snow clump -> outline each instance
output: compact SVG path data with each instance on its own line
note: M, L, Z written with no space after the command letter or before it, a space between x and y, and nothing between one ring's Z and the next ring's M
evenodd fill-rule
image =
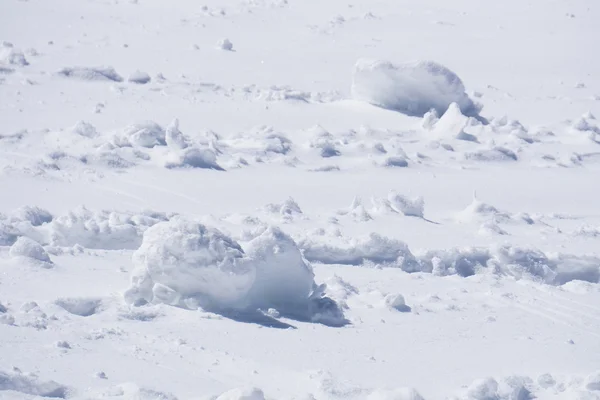
M67 78L71 78L89 81L105 81L120 82L124 79L111 67L65 67L57 72L57 74Z
M292 239L277 228L268 228L260 235L248 243L246 251L235 241L218 230L181 217L175 217L169 221L156 225L145 232L143 243L133 256L134 267L130 288L123 294L128 304L141 305L148 303L163 303L191 308L199 306L207 310L228 315L273 309L282 315L298 319L333 324L343 322L343 316L334 302L323 295L324 288L315 284L313 271Z
M128 77L128 81L133 83L140 84L145 84L150 82L151 78L149 74L145 72L137 70L137 71L132 72Z
M229 39L225 38L220 40L217 42L217 48L227 51L233 51L233 45L231 41Z
M47 268L51 267L53 264L48 254L40 244L33 240L27 237L22 236L17 239L17 241L10 247L9 254L12 258L22 259Z
M421 61L397 64L382 60L359 59L354 67L352 91L354 98L384 108L416 116L423 116L433 108L439 115L443 115L452 103L456 103L464 115L477 115L479 109L465 92L464 84L456 74L442 65L432 61Z

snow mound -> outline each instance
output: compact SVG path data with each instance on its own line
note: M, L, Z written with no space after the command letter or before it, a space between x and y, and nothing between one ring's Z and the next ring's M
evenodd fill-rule
M406 244L398 240L381 236L372 232L369 236L349 239L341 237L332 237L328 238L330 243L323 243L321 238L317 239L318 240L307 238L299 243L304 252L304 256L310 261L319 262L325 264L336 264L361 265L367 262L393 267L397 267L409 272L413 272L420 271L420 266Z
M24 258L38 263L46 267L52 266L52 262L48 254L40 244L33 240L27 237L21 236L16 241L10 248L9 255L14 258Z
M116 135L113 141L115 146L119 147L136 146L150 148L157 146L162 146L166 145L165 136L165 130L158 124L152 121L144 121L139 123L133 124L125 128L120 134Z
M305 318L307 312L306 308L308 299L314 287L314 275L311 267L304 259L295 242L278 228L270 227L261 235L248 244L246 253L255 272L255 277L251 288L247 295L247 300L253 307L262 309L275 308L281 313Z
M432 61L421 61L399 64L394 64L388 61L361 59L354 66L352 92L354 98L380 107L405 113L409 115L422 116L433 109L440 115L444 114L452 102L456 103L464 115L477 115L479 109L468 96L465 92L464 84L456 74L442 65Z
M72 132L83 137L92 138L98 136L98 133L95 127L89 123L85 121L79 121L71 128L71 132Z
M50 243L55 246L69 247L77 245L92 249L104 249L108 250L127 249L136 249L140 246L142 236L144 231L157 223L169 219L166 214L146 211L138 214L103 210L95 212L84 207L80 207L66 214L55 218L50 225Z
M390 294L385 297L385 302L388 307L396 310L402 312L407 312L411 311L411 308L407 305L406 304L404 296L400 294Z
M196 298L204 308L217 308L230 306L240 302L250 289L255 273L243 259L244 253L240 245L216 229L205 226L197 222L176 217L169 221L157 224L145 232L141 246L133 255L134 268L131 285L125 294L125 298L128 303L139 304L145 302L163 302L178 304L181 298Z
M264 208L265 211L272 214L277 214L281 216L281 218L287 221L291 221L295 218L304 215L298 203L292 198L290 197L280 204L276 204L272 203L266 205Z
M600 391L600 370L587 376L584 383L586 389L596 391Z
M423 271L433 273L437 275L457 275L465 277L471 276L477 273L489 272L498 275L511 276L517 279L527 279L555 285L561 285L574 280L579 280L594 283L600 282L600 258L588 256L577 256L565 254L556 254L548 255L538 250L505 245L488 249L480 248L457 248L445 250L432 250L418 256L419 262Z
M225 38L223 39L222 39L217 42L217 48L222 50L229 51L233 51L233 45L231 41L229 39Z
M33 206L22 206L12 212L11 216L13 220L22 221L27 221L33 226L40 226L53 220L52 214L48 211L44 209L37 207Z
M24 395L58 398L66 398L69 391L67 387L52 381L43 382L38 377L32 374L23 374L20 370L16 369L12 372L0 371L0 392L5 391L13 391L18 392Z
M149 74L145 72L137 70L133 72L129 75L127 80L130 82L138 84L145 84L150 82L151 78Z
M199 306L207 310L247 321L254 321L263 317L256 310L272 311L269 316L281 314L289 317L332 325L342 325L345 321L336 303L324 295L325 286L315 284L312 270L293 240L277 228L268 228L260 235L248 243L245 253L239 244L216 229L205 226L196 221L175 217L169 221L156 225L145 232L143 243L133 256L134 267L130 287L124 294L127 303L137 305L153 302L192 308Z
M391 390L384 390L382 389L373 391L367 398L367 400L424 400L422 396L413 388L398 388Z
M421 197L417 197L412 199L393 191L388 194L388 199L390 207L395 211L403 214L407 216L414 216L423 218L424 212L424 199Z
M63 298L55 300L55 304L56 304L71 314L79 316L86 317L93 315L99 312L101 308L102 304L102 299L96 298Z
M242 388L237 388L226 392L218 396L215 400L265 400L264 394L261 389L255 388L248 388L240 389Z
M216 155L212 150L194 147L189 147L182 150L170 153L165 164L165 168L193 168L210 169L224 171L222 167L217 164Z
M89 81L107 81L120 82L124 79L111 67L79 67L65 67L58 71L57 74L67 78L71 78Z
M22 51L15 48L10 43L4 42L0 44L0 64L10 65L23 67L29 65L29 63L25 57Z

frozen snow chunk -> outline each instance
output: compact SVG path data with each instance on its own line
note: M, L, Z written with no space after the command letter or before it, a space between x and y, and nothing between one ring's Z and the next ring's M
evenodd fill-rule
M246 300L254 307L264 309L275 308L283 314L299 317L306 317L307 311L308 299L313 289L314 283L314 275L311 267L305 260L295 242L278 228L270 227L262 234L247 245L246 253L255 272L255 278Z
M20 232L10 223L0 220L0 246L11 246L17 239L20 235Z
M373 391L367 398L367 400L424 400L422 396L413 388L398 388L391 390L385 390L381 389Z
M21 236L17 240L11 247L9 251L9 255L14 258L18 258L23 257L32 261L35 261L46 268L52 266L52 262L48 254L40 244L33 240L27 237Z
M165 133L165 139L166 145L170 148L177 150L181 150L187 148L189 145L188 140L185 136L179 129L179 119L174 119L167 127Z
M177 152L173 152L169 155L165 164L165 168L193 168L210 169L224 171L222 167L217 164L215 153L211 150L194 147L189 147Z
M401 156L391 156L386 158L383 164L386 167L408 167L408 162L405 157Z
M261 389L255 388L237 388L226 392L218 396L215 400L265 400L264 394Z
M102 303L102 299L98 298L63 298L55 300L55 304L56 304L70 313L78 316L87 317L93 315L97 313L101 310Z
M275 214L279 214L283 219L289 221L295 218L304 215L298 203L292 198L290 197L281 204L269 204L264 207L265 211Z
M598 391L600 391L600 370L599 370L587 376L585 380L585 388L589 390Z
M124 79L111 67L79 67L65 67L59 70L57 74L65 77L89 81L107 81L120 82Z
M78 121L71 129L72 132L79 135L84 137L91 138L98 136L98 133L94 126L87 122L83 121Z
M150 226L167 219L166 215L159 213L145 212L138 214L109 211L104 210L96 212L81 207L56 218L51 222L51 245L69 247L80 245L86 248L111 250L122 249L137 249L141 243L142 234Z
M361 265L367 262L393 267L398 267L408 272L415 272L421 270L420 266L406 244L398 240L381 236L373 232L370 236L349 239L341 238L329 238L328 243L319 238L318 240L307 238L300 242L300 246L304 251L304 256L310 261L319 262L325 264L336 264Z
M255 272L250 265L243 260L244 254L239 244L216 229L207 227L195 221L190 221L180 217L175 217L169 221L157 224L145 231L141 247L133 254L134 270L132 274L131 285L125 294L126 301L131 304L140 304L160 299L155 299L153 290L154 284L160 284L175 291L183 297L194 297L199 299L203 307L216 308L226 307L242 300L251 287Z
M338 215L345 215L353 217L354 221L364 222L372 220L372 216L368 213L364 206L360 197L356 196L353 200L349 208L348 209L338 210Z
M513 161L517 161L518 159L517 155L512 151L506 148L498 146L490 149L486 149L473 152L468 152L464 154L465 159L468 160L483 162L492 162Z
M233 51L233 45L231 41L229 39L225 38L220 40L217 42L217 48L227 51Z
M385 302L387 306L398 311L403 312L407 312L412 311L410 307L406 305L405 298L400 294L390 294L385 297Z
M128 81L133 83L140 84L145 84L150 82L151 78L149 74L145 72L137 70L133 72L128 76Z
M424 199L421 197L416 197L411 199L398 193L392 190L388 195L388 200L391 208L395 211L403 214L407 216L414 216L423 218L424 213Z
M466 398L469 400L499 400L498 389L498 382L492 378L485 378L478 380L474 381L468 388L466 392Z
M464 84L456 74L442 65L432 61L421 61L399 64L394 64L388 61L359 59L354 68L352 91L354 98L384 108L399 111L409 115L422 116L433 109L440 115L444 114L452 102L456 103L464 115L477 115L479 109L468 96L465 92Z
M0 371L0 392L5 391L15 391L25 395L37 396L55 398L67 398L69 390L67 387L52 381L42 381L36 376L32 374L24 374L19 370L17 369L11 372Z
M51 222L53 218L52 214L48 211L44 209L34 206L24 206L17 209L12 213L11 218L20 221L28 221L33 226L39 226Z
M5 42L0 45L0 63L7 65L11 65L23 67L29 65L29 63L25 57L22 51L15 48L10 44Z
M126 144L149 148L166 145L165 136L165 130L158 124L152 121L145 121L143 122L131 125L124 129L122 133L123 138L126 140ZM121 147L118 143L117 147Z
M464 130L469 122L469 118L462 113L458 104L453 102L448 107L446 111L435 125L432 131L442 137L452 137L460 139L465 134Z

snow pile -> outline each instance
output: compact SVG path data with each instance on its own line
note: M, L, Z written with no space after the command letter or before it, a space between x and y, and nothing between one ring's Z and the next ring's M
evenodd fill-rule
M113 144L117 147L137 146L141 147L150 148L157 146L162 146L166 145L165 136L165 130L158 124L152 121L144 121L139 123L133 124L127 127L113 138Z
M420 266L406 244L398 240L381 236L373 232L369 236L356 238L332 237L315 239L307 238L299 243L304 252L304 256L310 261L319 262L325 264L336 264L361 265L365 263L373 263L391 267L397 267L409 272L421 271ZM324 239L329 243L324 243Z
M151 226L168 219L166 214L146 211L139 214L102 210L97 212L91 211L84 207L80 207L66 214L55 218L50 225L50 243L55 246L62 246L69 247L77 245L92 249L104 249L108 250L125 249L137 249L140 245L143 232Z
M179 130L179 122L176 118L166 127L164 140L170 151L165 162L165 168L199 168L220 170L224 170L216 161L217 157L214 151L208 148L201 148L193 145L191 140Z
M92 138L98 136L98 133L95 127L89 123L85 121L79 121L69 130L72 132L83 137Z
M190 147L182 150L171 152L168 156L164 166L167 168L195 168L210 169L224 171L222 167L217 164L216 155L211 149Z
M217 48L222 50L229 51L233 51L233 45L231 41L229 39L225 38L223 39L222 39L217 42Z
M216 229L204 226L198 222L176 217L167 222L158 224L146 231L142 245L133 255L134 269L130 288L125 293L125 299L129 304L140 305L151 302L182 306L192 308L199 306L205 309L227 315L249 314L249 318L258 318L255 310L274 310L271 315L283 315L298 319L333 324L343 324L343 316L335 303L324 295L324 286L316 286L311 266L306 262L293 240L277 228L268 228L259 236L248 243L246 253L239 244Z
M421 197L412 198L412 199L393 191L388 194L388 201L391 208L395 211L403 214L407 216L414 216L422 218L424 213L424 199Z
M424 400L422 396L413 388L398 388L396 389L386 390L382 389L374 390L367 398L367 400Z
M479 110L465 92L465 88L461 80L456 74L445 67L433 61L422 61L399 64L394 64L388 61L360 59L354 67L352 91L355 99L367 102L384 108L399 111L411 115L422 116L434 108L440 115L444 114L451 103L457 103L464 115L476 115Z
M12 258L14 258L47 268L51 268L53 264L48 254L40 244L29 238L23 236L18 238L14 244L10 247L9 254Z
M29 65L29 63L25 57L22 51L15 49L12 43L6 42L2 42L0 45L0 64L23 67Z
M456 275L467 277L479 273L487 272L499 275L511 276L517 279L529 279L555 285L561 285L574 280L580 280L595 283L600 283L600 258L559 254L548 255L538 250L505 245L488 249L480 248L457 248L446 250L432 250L418 256L419 262L423 271L433 273L437 275Z
M132 72L128 77L128 81L133 83L140 84L145 84L150 82L151 78L149 74L145 72L137 70L137 71Z
M12 391L20 393L20 396L26 395L46 397L57 398L66 398L69 391L67 387L52 381L43 382L35 374L23 374L17 367L11 372L0 371L0 392L5 391Z
M48 211L44 209L34 206L23 206L11 212L11 220L16 221L25 221L29 222L33 226L39 226L51 222L53 218L52 214Z
M276 204L272 203L268 204L264 207L264 210L269 213L279 215L283 220L287 221L291 221L296 218L303 216L303 212L298 204L293 198L290 197L281 204Z
M57 74L64 77L78 79L88 81L105 81L120 82L124 79L111 67L65 67L58 71Z
M254 272L244 260L244 254L240 245L219 231L194 221L189 221L180 217L176 217L167 222L158 224L146 231L141 246L133 255L134 270L132 274L132 284L125 294L126 302L133 304L142 304L146 302L157 302L178 305L182 299L196 298L204 308L212 309L234 305L241 301L248 291L254 278Z
M264 394L261 389L255 388L236 388L221 394L214 400L265 400Z

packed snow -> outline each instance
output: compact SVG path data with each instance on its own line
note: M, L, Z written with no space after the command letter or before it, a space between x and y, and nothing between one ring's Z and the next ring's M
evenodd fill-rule
M455 400L600 399L600 174L600 58L596 52L600 6L587 0L479 2L474 0L411 2L378 1L206 0L25 1L2 0L0 12L0 400L62 399L73 400L397 400L450 399Z

